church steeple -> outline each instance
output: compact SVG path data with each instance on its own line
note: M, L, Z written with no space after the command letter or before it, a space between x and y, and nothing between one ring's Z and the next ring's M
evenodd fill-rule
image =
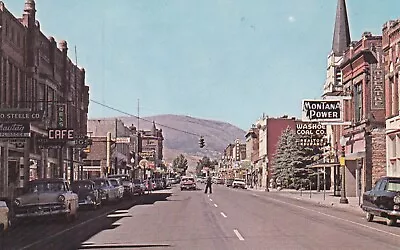
M348 47L351 41L350 34L348 18L347 14L346 1L344 0L338 0L336 14L334 31L332 47L332 51L335 56L341 56L343 53Z

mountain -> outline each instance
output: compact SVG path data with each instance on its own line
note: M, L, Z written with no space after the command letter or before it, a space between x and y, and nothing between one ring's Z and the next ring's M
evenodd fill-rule
M229 143L233 143L237 139L244 141L245 131L229 123L219 121L196 118L188 116L167 114L142 118L139 123L139 129L150 129L154 120L157 128L162 129L164 138L164 157L167 162L172 162L173 158L174 158L181 153L187 157L190 165L195 164L200 157L207 156L211 158L219 158ZM133 117L117 117L120 119L128 126L132 124L137 127L137 119ZM206 146L202 149L199 146L199 135L203 136L205 141Z

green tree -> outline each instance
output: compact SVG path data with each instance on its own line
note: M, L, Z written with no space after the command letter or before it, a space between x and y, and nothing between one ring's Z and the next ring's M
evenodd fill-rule
M188 162L184 155L182 154L178 155L173 161L172 166L174 170L175 171L181 174L181 175L185 175L188 167Z
M288 127L288 128L284 130L278 142L277 149L273 166L272 173L275 180L282 182L282 186L291 188L299 186L305 180L309 178L309 175L312 171L306 167L310 164L312 159L309 155L314 153L312 149L302 147L297 144L297 136L294 130Z
M218 161L214 160L213 162L209 157L205 156L197 162L196 171L197 174L200 174L202 169L206 167L210 168L211 169L215 169L216 165L218 165Z

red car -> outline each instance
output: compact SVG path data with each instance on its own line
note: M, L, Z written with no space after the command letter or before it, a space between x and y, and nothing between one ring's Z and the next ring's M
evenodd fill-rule
M196 183L193 177L182 177L180 185L181 190L196 190L197 188Z

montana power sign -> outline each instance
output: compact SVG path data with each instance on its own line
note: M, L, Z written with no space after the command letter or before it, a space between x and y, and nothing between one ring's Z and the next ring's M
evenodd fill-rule
M313 122L328 122L326 123L332 122L336 123L337 122L343 122L343 100L302 100L302 121Z

